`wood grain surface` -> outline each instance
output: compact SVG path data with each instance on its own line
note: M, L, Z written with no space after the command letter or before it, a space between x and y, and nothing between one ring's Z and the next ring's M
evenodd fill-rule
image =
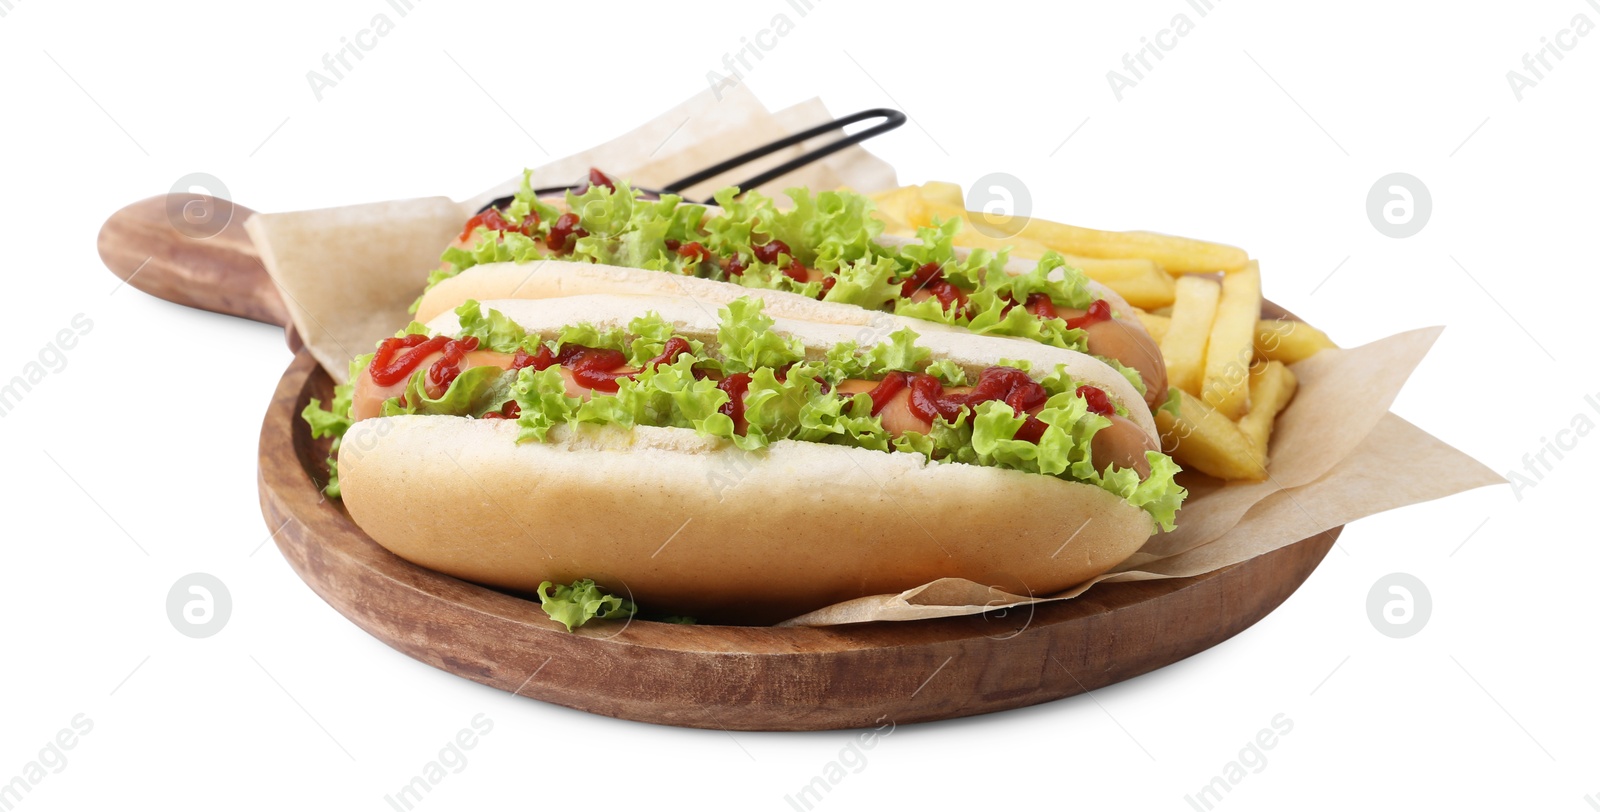
M97 237L98 252L107 268L130 286L167 301L199 309L285 327L288 346L297 353L301 345L282 296L269 275L243 226L254 211L225 199L196 194L171 194L152 197L124 207L107 218Z

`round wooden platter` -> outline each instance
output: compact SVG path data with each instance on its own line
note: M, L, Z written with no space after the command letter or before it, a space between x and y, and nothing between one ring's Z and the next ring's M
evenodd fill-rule
M732 730L821 730L940 720L1022 707L1083 693L1160 668L1216 645L1254 624L1284 601L1313 571L1339 535L1338 528L1234 566L1193 578L1101 585L1073 600L956 618L812 628L689 626L635 620L594 622L569 633L532 601L444 576L406 562L373 542L337 503L319 492L327 441L315 442L298 414L312 396L329 401L333 381L301 350L283 374L261 428L258 483L263 514L290 566L318 595L364 630L412 658L457 675L516 694L608 716L671 725ZM156 295L206 309L279 323L286 322L280 301L246 243L197 262L175 257L170 271L139 272L134 261L185 239L163 226L161 197L129 206L109 220L101 236L101 254L115 273Z

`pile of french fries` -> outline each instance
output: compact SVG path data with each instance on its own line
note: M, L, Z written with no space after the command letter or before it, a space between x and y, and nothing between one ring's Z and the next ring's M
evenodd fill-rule
M1010 246L1013 258L1037 259L1050 249L1126 299L1162 350L1171 385L1179 390L1178 415L1162 410L1155 414L1165 450L1184 466L1225 480L1259 481L1266 478L1271 433L1276 418L1293 397L1298 383L1289 365L1336 346L1322 331L1292 319L1263 319L1260 267L1242 248L1148 232L1109 232L1029 218L1013 218L966 210L960 186L936 182L872 194L889 235L914 236L916 229L951 219L964 221L956 245L994 250Z

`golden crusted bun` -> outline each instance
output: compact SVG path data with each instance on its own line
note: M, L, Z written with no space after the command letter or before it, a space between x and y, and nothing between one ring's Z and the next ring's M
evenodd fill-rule
M586 577L652 611L688 614L704 622L768 624L850 598L894 593L944 577L963 577L1019 594L1054 593L1108 570L1137 550L1155 529L1148 514L1103 489L1048 476L961 464L929 464L919 455L783 440L759 452L746 452L688 429L603 427L552 431L550 442L517 444L514 421L401 415L358 422L344 438L339 467L344 501L355 521L378 543L415 564L473 582L529 593L546 580L563 583Z

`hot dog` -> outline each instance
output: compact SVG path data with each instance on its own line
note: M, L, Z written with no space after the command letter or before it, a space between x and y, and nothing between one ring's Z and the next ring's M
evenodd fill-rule
M315 433L338 435L337 476L346 508L373 540L414 563L474 582L528 593L582 578L650 609L733 623L769 623L848 598L899 591L942 577L963 577L1024 594L1058 591L1107 570L1135 551L1159 527L1169 527L1185 493L1172 479L1178 469L1159 449L1151 413L1125 376L1088 354L949 330L918 335L906 327L857 343L861 330L845 325L768 318L757 298L736 299L715 312L687 298L581 295L560 299L472 302L398 335L357 360L331 411L314 402L305 411Z
M781 212L768 197L727 188L717 195L717 208L686 203L674 195L649 200L627 185L592 170L589 186L558 201L538 199L528 183L504 210L490 208L473 217L444 256L417 305L418 318L428 320L468 299L541 298L576 293L686 294L720 305L740 296L761 296L771 315L857 324L882 311L985 334L1018 337L1093 354L1126 371L1153 410L1169 398L1165 366L1158 348L1124 300L1051 253L1034 262L952 245L959 220L920 230L917 240L884 237L869 198L848 192L789 190L796 207Z

